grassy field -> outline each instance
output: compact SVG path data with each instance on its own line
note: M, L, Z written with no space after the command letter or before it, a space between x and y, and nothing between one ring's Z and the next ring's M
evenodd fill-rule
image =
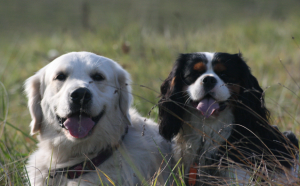
M28 137L30 118L22 86L25 80L52 60L51 51L59 55L72 51L90 51L113 59L121 64L132 75L132 86L135 100L134 105L143 115L147 115L150 110L158 101L160 83L167 77L172 65L179 53L202 51L216 51L232 53L242 52L252 71L266 91L266 98L267 106L271 110L273 124L279 126L283 130L292 130L300 138L300 96L299 92L300 88L300 10L300 2L295 0L281 1L260 1L256 0L246 1L231 0L227 1L169 1L142 1L134 0L118 1L114 0L90 1L69 0L63 1L28 1L15 0L0 2L0 171L0 185L21 185L25 183L21 176L22 168L27 157L35 148L35 138ZM157 119L157 109L154 110L149 117ZM129 51L122 49L126 45ZM87 4L87 11L82 11Z

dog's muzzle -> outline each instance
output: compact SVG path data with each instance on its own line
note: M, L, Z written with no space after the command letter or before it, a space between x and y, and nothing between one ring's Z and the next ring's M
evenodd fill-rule
M72 104L77 105L81 107L82 107L90 102L92 98L92 94L89 89L85 88L79 88L75 90L70 94L70 96L69 97Z
M210 76L206 76L202 81L205 92L208 92L214 88L217 83L217 79L214 77Z
M212 115L215 114L216 114L224 110L227 106L227 101L225 101L219 102L215 99L209 94L208 93L205 97L198 101L193 101L191 102L192 106L196 108L205 118L207 118Z

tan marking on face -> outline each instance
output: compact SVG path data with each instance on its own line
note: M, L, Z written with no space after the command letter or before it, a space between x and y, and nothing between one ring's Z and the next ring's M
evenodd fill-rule
M206 70L206 66L203 62L200 62L196 63L193 67L194 70L202 72Z
M228 84L227 86L230 91L231 95L234 99L238 99L237 98L240 93L240 84L239 83L237 84Z
M217 72L221 72L226 70L226 67L221 63L216 63L218 64L214 65L214 71Z

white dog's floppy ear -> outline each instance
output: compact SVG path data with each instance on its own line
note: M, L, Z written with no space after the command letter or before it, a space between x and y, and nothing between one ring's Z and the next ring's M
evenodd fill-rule
M32 135L36 133L40 130L42 119L43 121L43 116L41 106L41 98L42 100L41 91L41 84L42 76L42 72L41 70L26 80L25 83L24 88L25 86L25 92L27 96L28 100L28 106L31 116L32 120L30 124L31 129L31 133L30 134Z
M119 87L116 88L118 88L119 98L119 103L122 113L127 119L129 123L127 124L131 124L131 120L129 114L129 109L132 103L132 100L131 87L129 83L131 81L129 73L126 71L121 67L120 66L117 70L118 80Z

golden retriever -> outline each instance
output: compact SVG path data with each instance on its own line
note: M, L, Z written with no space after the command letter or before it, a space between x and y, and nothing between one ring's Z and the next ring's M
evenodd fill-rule
M166 177L166 173L158 173L164 160L158 149L163 153L168 153L170 144L159 135L157 124L150 120L141 117L134 109L130 109L132 98L129 74L118 64L112 60L89 52L72 52L59 57L43 68L25 81L25 89L28 99L28 105L32 120L30 125L32 134L38 133L38 148L29 158L26 168L31 185L102 185L139 185L144 181L149 181L154 176L158 176L159 181L164 182Z

